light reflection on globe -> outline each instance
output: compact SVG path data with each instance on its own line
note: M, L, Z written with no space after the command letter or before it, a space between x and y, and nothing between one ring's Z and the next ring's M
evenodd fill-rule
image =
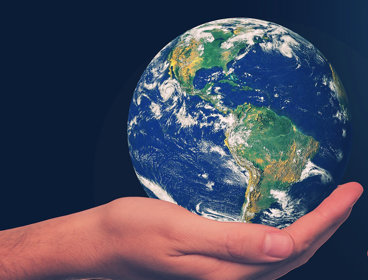
M138 178L149 196L176 203L199 215L216 220L260 223L281 228L287 226L303 215L312 210L333 190L341 179L346 165L351 143L351 127L345 91L333 67L311 43L288 29L270 22L246 18L232 18L210 22L191 29L172 41L155 56L143 74L135 90L130 108L128 122L128 140L131 159Z

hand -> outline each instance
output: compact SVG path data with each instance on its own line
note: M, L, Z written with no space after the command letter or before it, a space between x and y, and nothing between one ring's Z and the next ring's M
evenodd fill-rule
M355 202L362 193L362 187L357 183L350 183L339 187L312 212L304 216L290 226L282 230L262 225L231 222L217 222L196 215L175 204L154 199L144 198L121 198L105 205L74 214L23 227L0 232L0 279L64 279L68 277L101 277L113 279L212 279L235 279L276 279L308 261L320 246L325 243L328 239L348 217Z
M102 267L98 274L115 279L264 279L275 279L304 264L328 239L348 217L353 206L363 191L362 187L356 183L350 183L339 187L312 212L304 216L290 226L282 230L258 224L226 223L209 220L193 214L174 204L153 199L143 198L123 198L108 204L104 207L104 219L103 226L106 237L111 247L111 262Z

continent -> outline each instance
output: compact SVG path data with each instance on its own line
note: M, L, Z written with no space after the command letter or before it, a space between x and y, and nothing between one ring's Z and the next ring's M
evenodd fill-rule
M219 28L203 31L201 36L198 37L190 35L181 39L172 50L168 57L170 77L176 79L184 92L190 95L196 95L213 105L217 110L223 114L227 114L230 110L220 102L221 97L219 93L211 93L215 83L210 80L202 89L196 89L193 84L193 80L198 70L205 69L213 69L217 68L221 69L224 77L217 82L221 84L227 83L237 90L244 91L254 90L249 85L245 84L235 75L231 69L228 69L228 63L241 56L246 48L249 47L249 43L239 35L252 30L244 27L237 27L235 28ZM252 43L261 43L270 39L265 35L253 38ZM215 79L216 74L212 79Z
M245 196L245 201L242 208L242 219L248 222L261 210L269 208L271 204L276 201L271 195L269 190L286 190L293 184L300 180L302 172L308 161L314 157L318 150L319 144L313 137L305 135L297 129L290 119L284 116L280 116L270 109L265 107L257 107L246 103L237 107L233 112L233 114L236 120L232 126L227 129L225 143L237 163L248 171L249 175L249 180Z
M260 223L281 228L286 227L315 207L341 178L351 143L351 125L346 94L338 75L322 54L309 42L297 34L277 24L254 19L235 18L219 20L203 24L185 32L164 47L153 59L143 74L135 90L129 111L128 126L128 139L129 151L135 171L149 196L176 203L199 215L215 220Z
M279 116L272 110L264 107L256 107L246 103L238 106L234 109L224 105L221 100L221 95L212 92L216 79L211 77L202 89L194 88L193 81L198 70L218 68L222 70L222 78L217 79L218 84L228 84L234 89L243 91L254 90L243 82L227 67L228 63L241 56L245 49L253 44L260 44L271 39L264 33L260 36L254 35L251 41L247 41L245 36L250 30L238 27L234 29L220 28L215 28L203 31L201 36L193 36L183 37L172 50L168 57L170 77L178 81L185 93L198 96L211 104L224 115L232 114L236 121L227 129L225 143L237 163L248 171L249 179L245 195L245 201L241 211L242 221L249 221L260 211L267 208L275 201L270 193L270 189L287 189L294 183L299 181L303 170L308 162L318 150L319 143L310 136L305 135L299 131L287 117ZM244 39L240 39L239 34L243 34Z
M214 29L203 31L204 35L199 38L192 36L187 39L180 40L170 53L168 58L169 64L169 73L171 78L176 78L180 83L184 90L189 94L194 94L193 80L196 73L199 69L210 69L214 67L220 67L225 73L228 71L227 64L236 58L242 50L248 46L246 40L231 40L240 36L238 35L246 32L246 27L238 27L234 29ZM254 38L253 42L257 42L257 43L269 40L270 39L266 36ZM231 82L231 78L227 81Z

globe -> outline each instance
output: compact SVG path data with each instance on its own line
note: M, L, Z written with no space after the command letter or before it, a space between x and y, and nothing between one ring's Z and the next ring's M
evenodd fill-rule
M286 227L313 209L332 192L342 178L349 156L351 140L351 125L346 93L336 71L320 51L304 38L290 30L275 23L249 18L228 18L214 21L197 26L174 39L154 57L142 75L133 94L129 112L127 130L129 151L134 169L148 196L175 203L203 217L221 221L232 221L263 224L281 228Z

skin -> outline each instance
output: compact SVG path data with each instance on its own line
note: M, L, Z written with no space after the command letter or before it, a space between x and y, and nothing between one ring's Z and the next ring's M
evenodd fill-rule
M70 277L100 277L112 279L226 279L275 279L306 263L340 226L348 217L354 204L363 192L362 186L357 183L349 183L339 187L314 210L301 218L290 226L282 230L262 225L212 221L196 215L177 205L155 199L134 197L118 199L107 204L81 212L21 227L0 232L0 279L6 280L11 279L64 279Z

